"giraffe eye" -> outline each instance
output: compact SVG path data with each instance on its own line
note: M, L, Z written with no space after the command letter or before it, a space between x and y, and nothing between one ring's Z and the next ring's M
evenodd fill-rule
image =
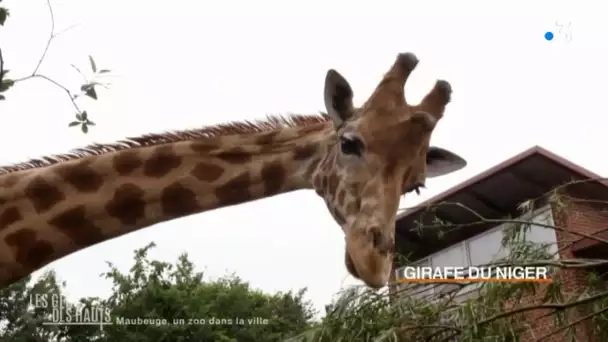
M363 151L364 146L361 140L355 137L340 136L340 148L342 153L346 155L352 155L361 156Z

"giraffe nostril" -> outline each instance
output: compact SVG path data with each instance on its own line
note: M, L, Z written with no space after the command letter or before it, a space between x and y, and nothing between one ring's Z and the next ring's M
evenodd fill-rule
M373 246L377 248L382 245L384 240L382 235L379 229L375 227L370 230L370 232L373 245Z
M390 238L386 238L382 233L381 229L375 227L370 230L370 237L372 241L374 247L382 254L387 254L392 252L394 248L394 242Z

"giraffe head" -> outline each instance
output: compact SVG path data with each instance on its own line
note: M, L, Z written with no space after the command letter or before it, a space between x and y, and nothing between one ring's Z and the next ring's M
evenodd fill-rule
M467 164L463 159L449 151L429 146L431 134L450 100L451 88L448 82L440 80L418 105L411 105L406 102L404 91L405 82L418 63L418 59L412 53L401 53L364 105L354 108L352 89L344 77L334 70L327 71L325 83L325 105L335 130L324 157L313 174L313 187L324 199L334 219L341 225L346 237L345 263L350 274L362 280L370 287L379 288L386 285L391 274L394 254L395 223L400 197L406 193L423 185L426 178L440 176L460 169Z

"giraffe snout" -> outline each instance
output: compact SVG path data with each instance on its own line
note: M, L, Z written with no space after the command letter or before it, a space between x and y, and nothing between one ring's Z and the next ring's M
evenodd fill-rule
M372 225L371 228L355 230L348 230L346 233L346 250L345 261L346 267L350 274L361 280L369 287L378 289L386 285L390 277L392 269L393 259L391 252L394 248L393 238L385 235L378 225Z

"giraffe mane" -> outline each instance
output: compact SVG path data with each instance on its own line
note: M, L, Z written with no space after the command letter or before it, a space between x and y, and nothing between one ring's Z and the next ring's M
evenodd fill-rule
M0 166L0 175L25 170L39 168L96 155L135 148L152 146L183 141L207 139L212 139L222 136L241 134L251 134L267 132L290 127L300 127L320 123L329 122L329 117L324 112L319 115L299 115L295 114L281 115L268 115L264 120L242 121L236 121L203 127L196 129L190 129L147 134L135 137L130 137L111 143L104 144L94 143L84 147L74 149L67 153L50 155L7 166Z

